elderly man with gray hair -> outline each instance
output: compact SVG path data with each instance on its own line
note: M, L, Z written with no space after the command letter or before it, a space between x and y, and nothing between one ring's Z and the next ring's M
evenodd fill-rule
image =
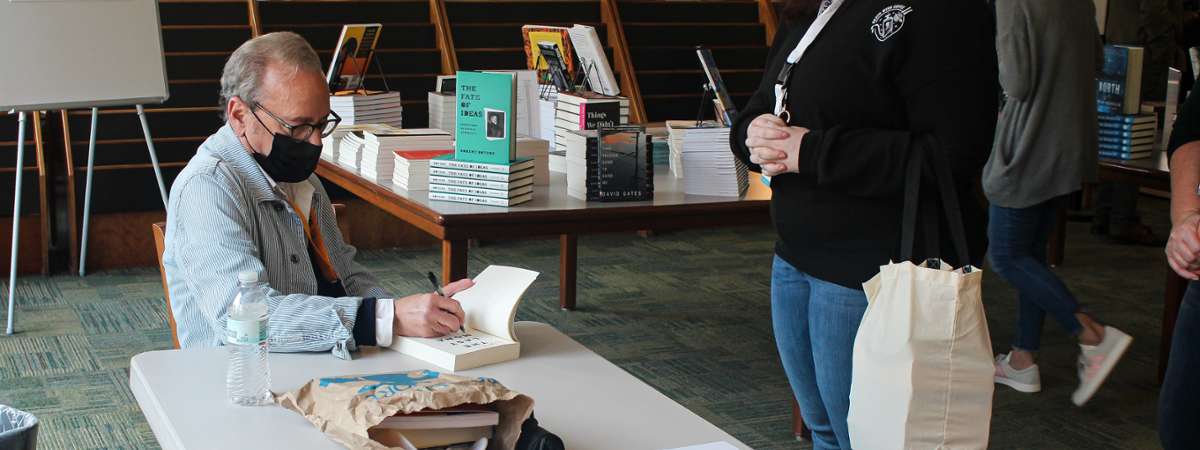
M262 35L241 45L226 62L221 79L221 102L226 123L204 142L171 187L163 262L181 347L220 346L228 310L238 290L238 273L253 271L269 284L268 295L270 350L277 352L328 351L344 359L359 345L388 345L394 335L430 337L444 335L460 328L464 315L459 303L447 297L472 285L471 280L461 280L444 287L445 296L428 293L393 299L370 273L354 262L355 249L344 242L322 183L313 173L319 159L321 138L329 135L341 120L330 109L328 90L317 54L303 38L289 31Z

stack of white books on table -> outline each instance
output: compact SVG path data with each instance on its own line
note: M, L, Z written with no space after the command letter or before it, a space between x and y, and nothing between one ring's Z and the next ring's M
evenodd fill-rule
M678 142L671 153L678 153L683 176L685 194L711 196L737 197L743 195L748 188L749 177L747 167L733 155L729 143L730 128L708 122L697 126L694 121L669 121L668 126L673 138L677 136Z
M329 136L322 138L322 158L332 162L340 162L340 155L343 139L354 132L360 132L356 143L361 144L361 132L371 130L397 130L400 129L389 125L363 124L354 125L340 124ZM356 147L353 151L357 151Z
M598 130L582 130L569 132L564 136L560 136L560 142L566 147L566 169L567 192L569 196L583 200L587 200L589 178L595 181L595 177L589 177L588 162L589 152L595 161Z
M395 151L414 150L445 150L453 148L451 134L443 130L429 128L417 129L372 130L363 132L364 142L360 152L360 161L359 172L362 177L371 181L379 183L390 181L394 172L396 160Z
M323 145L337 146L331 150L330 161L336 162L344 166L358 170L360 165L361 150L365 143L364 133L368 132L384 134L398 132L401 128L383 124L370 124L348 125L343 124L339 126L333 135L323 140ZM331 139L336 135L338 139Z
M668 156L668 162L671 173L675 178L684 178L682 155L682 148L685 135L686 136L688 129L695 126L695 121L667 121L669 155Z
M625 97L603 95L590 92L576 92L574 93L557 93L555 104L554 137L552 143L552 157L551 162L552 170L567 172L566 147L562 140L572 131L593 130L601 126L627 125L629 120L629 100Z
M534 136L548 141L554 147L555 124L557 103L557 94L553 93L549 93L544 96L538 98L537 105L538 126Z
M433 200L506 207L513 206L532 200L534 187L534 160L530 158L518 158L506 164L479 163L454 160L452 154L434 158L429 161L429 199Z
M330 95L330 107L342 120L342 124L348 125L363 124L386 124L401 128L403 111L399 92L390 91L364 94Z
M395 150L395 166L392 177L392 183L402 189L409 191L419 191L428 190L429 172L429 161L436 157L453 153L452 149L443 150Z
M454 133L456 125L456 97L454 93L449 93L429 92L428 96L429 118L429 124L430 128L435 128Z
M359 159L360 151L364 143L362 131L351 131L341 138L336 162L343 166L353 169L357 171L359 167Z
M549 185L550 160L549 143L545 140L533 137L525 136L518 136L517 143L517 158L528 157L534 159L534 184L538 186L545 186Z
M339 158L340 148L342 139L351 132L343 126L339 126L335 131L328 136L322 138L322 145L321 158L328 161L334 162L338 162Z
M556 94L549 94L548 98L539 98L538 103L539 127L537 137L548 142L548 153L551 155L549 160L550 166L550 170L560 172L566 172L565 152L556 148L556 130L555 125L556 111Z

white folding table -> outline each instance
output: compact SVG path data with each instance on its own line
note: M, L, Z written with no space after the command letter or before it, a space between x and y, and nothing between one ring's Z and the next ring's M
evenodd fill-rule
M521 322L515 326L522 345L521 359L460 372L465 375L492 377L535 400L535 414L542 426L563 438L569 449L667 449L713 442L727 442L740 449L749 447L557 330L543 323ZM160 445L165 449L221 449L242 448L341 449L298 414L278 406L244 407L230 405L225 392L226 351L223 347L145 352L132 358L129 384ZM272 388L276 393L292 390L314 378L341 375L381 373L438 368L390 350L366 348L351 361L339 360L327 353L271 354L270 361L273 379Z

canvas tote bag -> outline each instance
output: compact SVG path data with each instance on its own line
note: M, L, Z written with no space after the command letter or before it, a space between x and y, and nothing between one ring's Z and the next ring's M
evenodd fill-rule
M937 255L937 212L920 203L921 176L929 165L936 178L941 201L960 261L969 262L961 213L948 163L931 140L916 148L908 163L902 229L902 262L889 264L863 286L869 302L855 340L848 426L852 447L859 450L910 449L985 449L988 443L992 405L994 369L990 338L981 299L982 271L971 266L955 269L935 258L916 266L911 262L918 209L925 209L926 244L933 248L926 255Z

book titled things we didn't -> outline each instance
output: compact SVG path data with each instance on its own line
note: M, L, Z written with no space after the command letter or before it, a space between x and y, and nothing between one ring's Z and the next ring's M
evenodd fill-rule
M516 79L514 73L490 73L470 71L459 71L456 77L456 139L454 159L460 161L493 164L509 164L516 156L516 122L515 107L517 103Z

